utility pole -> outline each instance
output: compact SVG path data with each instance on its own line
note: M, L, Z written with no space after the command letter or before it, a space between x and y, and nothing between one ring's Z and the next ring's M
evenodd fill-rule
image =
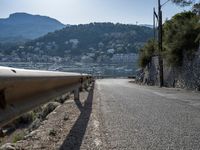
M154 39L154 43L156 40L156 17L157 15L155 11L155 6L153 9L153 25Z
M158 56L159 62L159 86L162 87L163 87L164 83L163 78L163 65L162 50L162 12L161 8L162 6L160 0L158 0L158 42L159 52Z

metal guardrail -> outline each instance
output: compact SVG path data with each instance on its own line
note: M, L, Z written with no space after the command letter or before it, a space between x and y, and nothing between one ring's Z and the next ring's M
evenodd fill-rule
M76 94L78 94L77 90L81 85L84 82L88 81L91 77L90 75L84 74L73 73L59 72L46 71L30 70L20 69L5 67L0 67L0 127L4 126L9 122L18 117L26 112L31 110L51 100L56 97L71 91L75 91Z

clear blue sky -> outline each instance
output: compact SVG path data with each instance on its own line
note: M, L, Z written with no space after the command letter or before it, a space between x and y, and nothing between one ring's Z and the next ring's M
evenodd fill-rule
M156 7L157 0L0 0L0 18L5 18L9 16L9 14L17 12L24 12L34 14L38 14L42 15L49 16L58 20L65 24L81 24L93 22L111 22L118 23L135 24L137 20L140 24L152 24L152 10L155 5ZM177 6L170 2L163 7L164 19L172 17L175 13L183 11L185 9ZM167 0L161 0L163 4Z

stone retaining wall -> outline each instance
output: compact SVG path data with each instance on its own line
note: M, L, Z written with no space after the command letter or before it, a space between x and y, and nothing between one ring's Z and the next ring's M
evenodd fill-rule
M177 68L170 67L167 65L165 59L163 68L164 72L164 85L168 87L175 87L188 89L197 90L199 91L200 89L200 48L192 60L187 59L187 57L184 57L184 59L182 67L175 67ZM156 55L154 58L153 56L151 62L144 70L143 84L155 85L159 85L159 69L158 58Z

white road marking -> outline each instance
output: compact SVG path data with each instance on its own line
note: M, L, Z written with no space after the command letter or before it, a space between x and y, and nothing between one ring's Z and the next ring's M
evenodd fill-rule
M95 137L94 142L97 147L102 144L102 141L97 137L100 136L99 133L100 132L99 129L99 125L100 125L99 121L95 120L94 119L93 123L95 134L99 136L97 136Z
M94 120L94 124L93 122L95 129L99 129L99 122L96 120Z
M158 92L151 92L153 93L160 96L171 99L178 99L178 97L177 97L173 94L166 94Z

